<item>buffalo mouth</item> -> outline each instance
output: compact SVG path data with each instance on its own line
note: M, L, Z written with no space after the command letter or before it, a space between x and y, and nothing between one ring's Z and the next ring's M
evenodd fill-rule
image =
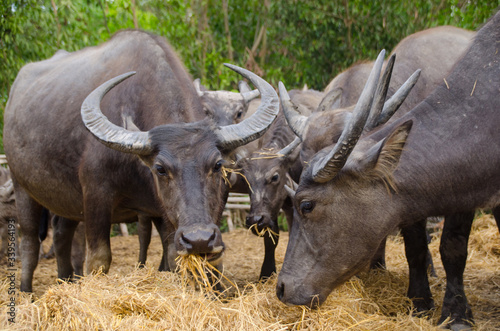
M279 235L279 229L275 222L270 223L272 224L261 225L257 223L250 224L246 224L248 229L255 235L261 237L268 235L271 237L278 237Z
M200 257L210 263L215 262L219 260L223 257L224 251L220 251L222 252L212 253L207 253L199 254Z
M221 247L218 249L214 249L214 251L209 253L189 253L186 251L179 251L177 252L179 256L186 257L189 255L197 256L198 257L202 260L207 262L213 265L218 263L222 258L224 254L224 249L225 248Z

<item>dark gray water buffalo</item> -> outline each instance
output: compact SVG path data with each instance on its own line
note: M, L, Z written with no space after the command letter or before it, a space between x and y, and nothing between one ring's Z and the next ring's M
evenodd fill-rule
M500 176L497 169L500 162L499 135L500 73L498 45L500 38L500 15L498 12L477 34L470 48L451 73L427 98L404 116L358 141L359 134L363 129L369 108L370 98L374 90L371 83L363 94L354 117L362 119L349 124L336 145L325 148L317 153L304 171L294 197L295 214L291 236L277 286L277 295L284 302L290 304L317 304L323 302L332 290L362 269L385 236L398 226L410 224L429 216L440 215L466 214L478 208L489 208L499 205ZM440 322L450 315L457 327L469 324L472 318L463 289L463 276L467 247L463 242L467 240L470 223L464 220L441 249L442 258L448 281Z
M423 69L417 84L395 116L401 116L428 95L442 82L453 66L462 56L469 47L474 36L475 32L451 26L439 26L414 33L406 37L395 46L390 55L397 54L397 60L394 65L394 71L389 89L389 97L416 69ZM324 92L334 96L333 109L350 107L357 102L367 78L373 66L373 61L356 64L338 75L327 85Z
M402 40L392 52L393 57L397 53L397 59L393 65L391 83L389 87L388 95L393 95L396 87L394 80L400 84L414 71L420 67L422 68L419 79L403 104L391 120L403 115L414 107L427 96L436 87L441 84L454 65L466 51L470 45L475 32L453 27L445 26L425 30L411 35ZM346 123L350 117L353 108L351 104L361 93L360 81L367 78L370 73L366 71L374 66L372 61L355 65L342 73L332 81L327 88L328 92L325 98L331 106L327 111L314 113L310 118L301 117L291 121L299 124L297 130L303 139L301 158L304 161L310 160L317 152L338 140ZM428 267L432 267L432 259L427 246L426 219L410 225L402 227L401 231L405 242L406 255L409 266L409 279L408 296L412 299L417 311L425 311L433 306L428 283ZM385 266L385 239L371 262L371 267ZM427 61L429 46L433 51L431 60ZM373 130L373 125L367 125L365 132ZM385 67L391 60L386 60ZM344 106L350 107L335 109Z
M214 262L221 259L224 247L217 224L223 211L227 190L221 169L229 164L228 159L234 149L260 137L274 120L279 108L277 94L268 83L245 69L229 66L250 80L260 91L262 102L254 116L238 124L220 127L206 117L191 78L164 38L138 31L119 32L106 43L57 58L27 65L21 70L12 87L5 113L4 145L15 185L18 214L23 234L23 258L21 290L31 292L33 272L37 264L39 215L44 207L67 219L85 222L87 247L85 271L108 270L111 262L110 239L110 225L142 214L175 226L174 242L178 255L199 254ZM127 130L120 126L123 114L130 116L141 131ZM138 73L113 89L111 88L131 75L122 73L134 70ZM62 279L72 276L58 274Z

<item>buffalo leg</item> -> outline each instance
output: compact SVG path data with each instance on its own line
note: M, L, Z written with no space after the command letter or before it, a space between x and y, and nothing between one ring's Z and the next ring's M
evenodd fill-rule
M293 216L294 210L292 202L290 198L288 197L287 197L284 202L282 206L282 210L284 211L285 217L287 221L288 232L290 233L293 223Z
M370 263L370 269L384 269L386 268L385 255L386 244L387 236L381 243Z
M39 235L39 223L42 213L43 207L31 198L19 185L15 185L16 199L16 205L20 227L23 235L21 244L22 256L22 260L21 291L28 292L32 292L32 285L33 275L38 263L38 258L40 246Z
M473 324L473 316L464 291L463 277L467 256L467 248L469 236L474 216L474 212L449 215L445 217L445 221L440 246L440 252L447 279L445 295L443 302L442 312L439 323L442 323L447 317L451 317L453 325L460 327L460 325L469 326Z
M264 235L264 239L265 253L264 260L262 265L260 274L259 279L264 280L270 277L274 273L276 273L275 252L278 242L279 236L274 235L267 231ZM278 230L279 232L279 227Z
M53 234L53 244L57 263L58 277L60 279L67 280L71 280L74 271L71 259L72 249L72 245L74 234L79 222L70 220L56 215L52 218Z
M110 240L111 224L111 210L112 202L102 198L104 194L96 194L99 192L94 192L95 195L90 196L88 195L84 197L84 205L86 245L85 274L88 275L94 272L98 272L101 268L104 273L108 272L112 260Z
M174 271L176 265L175 261L176 255L175 245L173 239L175 233L175 229L173 225L168 220L164 220L161 218L151 218L160 235L163 251L162 258L158 271Z
M428 275L428 254L429 254L426 229L426 220L423 220L401 229L405 245L405 251L409 269L409 279L408 296L412 301L417 312L424 312L434 308L434 304L429 284Z
M83 276L83 265L84 267L86 249L85 244L85 225L83 222L79 222L74 234L71 249L71 261L74 271L74 276Z
M139 266L140 268L144 267L147 259L147 253L151 240L152 226L152 222L150 218L143 216L138 216L138 233L140 246L139 257Z

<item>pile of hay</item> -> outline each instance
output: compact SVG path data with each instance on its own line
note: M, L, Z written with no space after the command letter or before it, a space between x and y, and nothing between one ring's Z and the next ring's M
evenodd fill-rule
M312 310L301 307L286 307L275 296L276 276L263 284L255 283L262 263L263 249L262 239L240 230L224 235L227 248L225 259L225 275L239 287L227 297L220 299L186 285L178 274L156 271L156 262L149 263L145 269L134 268L131 262L122 260L120 256L134 255L131 246L137 247L137 237L123 238L112 238L113 264L109 275L96 275L87 277L75 284L50 285L41 293L36 290L34 303L31 296L17 293L16 324L8 324L8 280L4 278L0 284L0 328L57 330L66 329L136 330L141 329L202 330L376 330L435 330L440 310L433 311L428 319L413 317L409 313L412 304L405 296L407 284L407 269L401 237L391 238L388 243L388 271L368 272L354 278L334 291L320 309ZM479 330L489 330L500 327L500 312L498 294L500 283L500 236L494 222L490 216L482 216L475 223L470 242L466 279L467 293ZM438 251L439 239L439 233L430 245L439 277L430 280L437 308L441 306L445 286L444 275ZM287 237L286 233L280 236L277 258L280 267L283 260ZM161 254L161 244L153 242L157 252L150 254L150 261ZM39 271L34 277L42 277Z

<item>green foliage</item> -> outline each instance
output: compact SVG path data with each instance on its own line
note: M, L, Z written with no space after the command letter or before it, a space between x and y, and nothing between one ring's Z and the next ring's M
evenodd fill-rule
M49 58L59 49L73 51L104 42L118 30L135 27L134 16L137 20L137 27L166 37L179 54L189 72L196 78L201 78L203 84L212 89L234 89L240 77L222 65L227 61L247 68L262 76L275 87L281 79L289 89L306 85L321 91L335 75L357 61L374 58L382 47L390 51L404 36L432 26L450 24L469 29L477 29L494 13L500 1L460 0L369 1L353 0L251 0L243 1L219 0L84 0L1 0L0 17L0 131L3 123L3 110L7 101L9 89L23 64ZM223 3L227 3L228 31L225 24Z

